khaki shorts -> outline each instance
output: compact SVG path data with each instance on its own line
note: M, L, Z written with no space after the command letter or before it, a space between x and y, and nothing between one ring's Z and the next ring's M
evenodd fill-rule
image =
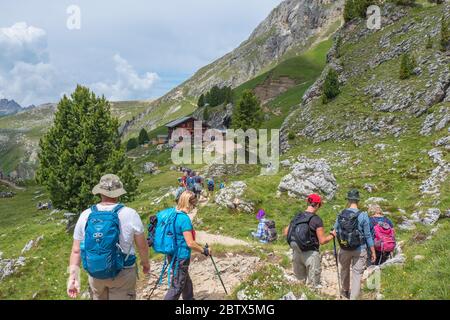
M89 277L89 284L90 288L91 296L93 300L136 300L136 287L137 271L136 267L123 269L114 279L96 279L90 276Z

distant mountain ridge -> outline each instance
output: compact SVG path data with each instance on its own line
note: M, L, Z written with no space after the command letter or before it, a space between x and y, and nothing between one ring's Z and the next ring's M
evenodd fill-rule
M9 100L4 98L5 99L0 99L0 116L11 115L9 114L14 114L22 110L22 108L17 102L13 100Z

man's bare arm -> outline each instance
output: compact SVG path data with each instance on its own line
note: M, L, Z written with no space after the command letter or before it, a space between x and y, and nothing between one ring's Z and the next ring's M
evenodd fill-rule
M148 274L150 270L149 256L148 254L149 248L144 233L141 234L133 236L138 250L144 274Z

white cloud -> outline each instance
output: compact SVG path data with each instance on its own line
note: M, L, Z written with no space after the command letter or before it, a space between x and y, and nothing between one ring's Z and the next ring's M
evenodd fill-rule
M47 39L46 32L42 29L33 26L29 26L24 22L20 22L6 28L0 28L0 97L17 100L22 106L27 106L31 104L36 104L46 101L54 101L55 95L59 94L58 90L62 87L63 81L58 81L58 71L48 62L49 58L47 48Z
M15 62L20 61L34 64L48 61L47 42L46 32L42 29L27 25L25 22L19 22L10 27L4 28L0 28L0 68L4 70L11 70L14 66Z
M75 85L76 81L55 66L50 62L47 47L47 36L45 30L23 23L17 23L7 28L0 28L0 98L14 99L23 106L27 106L31 104L39 104L45 102L54 102L65 92L71 91ZM113 59L115 73L111 75L114 80L96 82L90 86L96 94L104 94L108 99L117 100L144 98L151 96L150 92L159 77L156 73L147 72L141 75L123 58L118 54L114 54Z
M99 82L95 83L90 86L97 94L104 94L109 100L123 100L135 98L145 98L150 96L150 92L156 82L160 79L157 73L146 72L144 75L140 76L132 66L123 58L119 54L115 54L113 58L115 65L116 77L117 77L115 82Z

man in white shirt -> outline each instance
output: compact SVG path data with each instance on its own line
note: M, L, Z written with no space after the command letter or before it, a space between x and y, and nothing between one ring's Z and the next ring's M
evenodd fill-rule
M85 245L85 235L86 227L93 209L96 212L117 212L120 232L118 246L122 252L124 257L124 266L117 275L111 278L103 279L95 278L89 275L89 284L91 291L92 298L95 300L118 300L135 299L136 295L136 281L137 271L135 263L136 259L134 245L135 244L139 253L144 274L148 274L150 270L148 251L148 246L145 237L143 224L139 216L135 210L123 206L119 204L119 197L126 193L120 178L115 175L107 174L101 178L100 183L92 189L93 195L101 195L101 202L95 206L84 211L79 218L74 231L74 238L69 268L70 272L67 291L69 297L76 298L80 292L80 287L79 272L81 261L81 250ZM102 232L99 237L103 236Z

